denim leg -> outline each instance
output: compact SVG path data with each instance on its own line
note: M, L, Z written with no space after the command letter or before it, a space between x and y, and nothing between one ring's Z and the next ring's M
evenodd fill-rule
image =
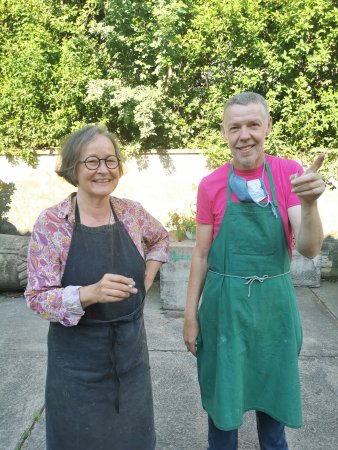
M285 428L283 424L277 421L270 416L260 411L256 411L256 417L258 436L261 450L288 450L288 447L285 436Z
M209 415L208 418L208 443L209 445L208 450L237 450L238 446L238 429L227 431L217 429Z

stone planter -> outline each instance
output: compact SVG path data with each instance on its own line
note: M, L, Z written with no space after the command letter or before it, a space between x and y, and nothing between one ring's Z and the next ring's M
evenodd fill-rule
M27 281L27 253L29 240L29 236L19 236L3 234L0 234L0 291L15 290L22 290L26 287Z
M160 293L161 305L163 309L176 310L183 310L185 306L186 295L192 254L192 251L195 245L195 241L191 240L185 240L180 242L176 241L170 243L168 263L164 264L161 268L160 277Z

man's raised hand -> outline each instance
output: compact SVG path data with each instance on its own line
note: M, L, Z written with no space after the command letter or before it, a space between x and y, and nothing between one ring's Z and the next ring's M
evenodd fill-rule
M301 203L310 203L316 201L325 190L325 184L321 176L318 171L322 165L325 158L325 154L320 154L313 163L302 175L298 177L294 175L290 177L290 181L292 186L292 191L299 196Z

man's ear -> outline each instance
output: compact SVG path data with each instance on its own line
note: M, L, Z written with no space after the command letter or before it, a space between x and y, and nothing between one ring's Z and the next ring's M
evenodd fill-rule
M225 129L224 123L222 121L220 124L220 129L221 133L225 140L226 139L227 141L227 135Z
M272 118L273 117L269 116L268 121L266 135L267 136L269 135L272 129Z

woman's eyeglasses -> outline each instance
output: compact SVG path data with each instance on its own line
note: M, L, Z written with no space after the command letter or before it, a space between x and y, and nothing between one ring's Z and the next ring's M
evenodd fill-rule
M119 163L119 159L115 156L110 156L106 158L99 158L95 156L89 156L83 161L79 161L79 163L84 163L85 165L88 170L95 170L99 168L101 161L104 161L107 168L110 169L114 169L118 167Z

